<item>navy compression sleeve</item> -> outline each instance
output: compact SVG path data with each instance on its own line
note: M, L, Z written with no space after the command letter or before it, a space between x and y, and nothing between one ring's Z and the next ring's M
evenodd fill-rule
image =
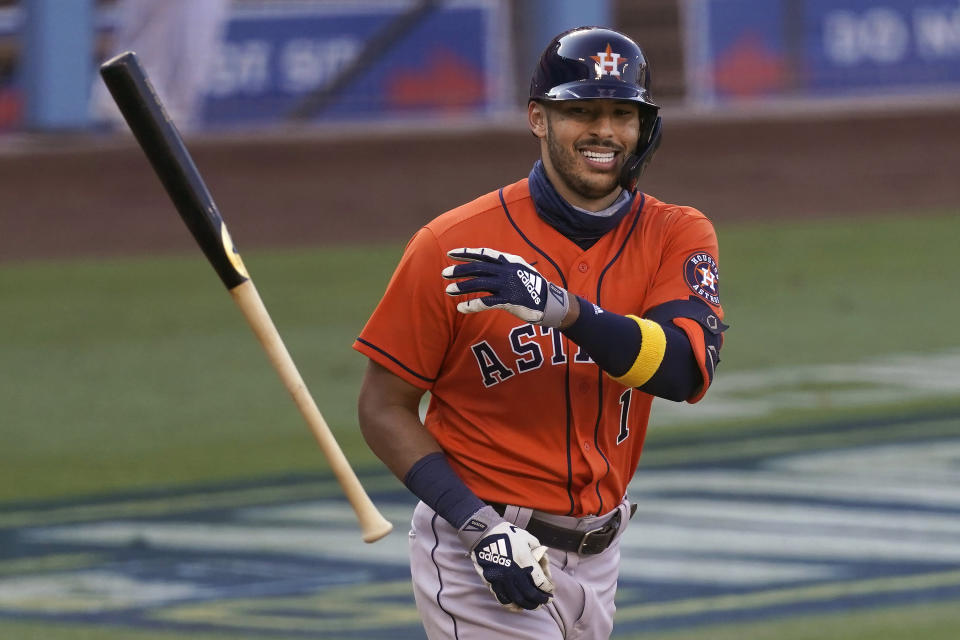
M562 332L579 345L610 376L628 386L633 386L653 395L676 401L682 401L690 397L702 383L701 374L686 334L673 326L631 316L625 316L606 311L578 296L580 311L578 319Z
M452 468L443 452L434 452L425 456L416 462L405 475L403 482L412 493L429 506L454 527L458 530L477 511L486 505L462 481Z

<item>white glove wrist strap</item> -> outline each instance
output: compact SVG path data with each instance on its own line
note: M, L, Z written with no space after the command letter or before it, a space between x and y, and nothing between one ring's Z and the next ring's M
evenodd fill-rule
M471 516L463 526L458 530L458 536L468 551L472 550L480 539L484 537L494 526L506 521L491 507L486 505Z
M570 307L569 295L567 291L551 283L548 283L546 295L546 301L543 313L543 318L538 324L548 327L559 327L568 314Z

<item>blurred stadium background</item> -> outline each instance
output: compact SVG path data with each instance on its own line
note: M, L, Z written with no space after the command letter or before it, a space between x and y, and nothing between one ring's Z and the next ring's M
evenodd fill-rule
M720 237L724 303L731 327L715 389L696 407L655 403L649 445L631 491L642 507L626 536L616 638L955 639L960 623L960 362L957 242L960 238L960 3L956 0L458 0L232 0L210 55L210 73L184 135L263 296L320 407L396 532L377 545L363 546L308 431L129 135L91 111L96 65L116 52L123 0L1 0L0 25L0 638L422 638L407 581L404 534L412 500L362 445L353 409L364 362L349 347L381 293L406 240L426 219L526 174L538 152L524 125L526 85L538 53L553 34L581 23L609 24L635 37L648 53L665 122L664 142L642 188L664 200L696 206L713 219ZM171 45L153 54L191 65L186 48Z

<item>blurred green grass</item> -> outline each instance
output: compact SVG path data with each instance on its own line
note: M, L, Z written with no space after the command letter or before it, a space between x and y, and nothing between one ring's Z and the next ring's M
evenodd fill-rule
M779 620L745 624L717 625L677 632L656 632L625 635L614 632L613 637L622 640L762 640L914 640L952 640L956 638L957 616L955 603L941 604L919 604L849 613L830 614L821 616L791 617ZM177 632L149 631L95 627L79 627L65 624L2 622L0 626L10 637L20 640L168 640L178 637ZM221 634L190 633L191 640L221 640L227 636ZM270 635L277 640L293 640L296 636Z
M913 640L921 638L925 640L951 640L956 638L958 616L955 603L943 604L916 604L899 607L890 607L813 616L792 616L771 621L738 624L716 625L683 631L620 636L613 634L622 640L730 640Z
M185 256L0 264L0 352L3 364L0 368L0 500L31 499L327 469L310 434L238 310L199 252ZM925 353L958 346L952 320L960 315L960 299L952 282L953 244L960 235L960 216L956 210L906 217L860 218L718 226L721 250L721 295L730 325L720 373L796 364L855 362L884 353ZM350 347L380 296L401 253L402 243L381 246L245 252L244 258L272 316L318 404L350 459L359 467L378 464L362 442L355 424L355 401L366 360Z
M6 309L0 326L2 434L0 499L28 498L256 475L325 467L311 435L238 309L199 253L195 256L9 265L0 266L0 295ZM364 359L350 349L352 341L376 303L402 248L392 247L268 253L245 256L266 304L328 422L336 429L344 447L369 459L355 429L354 404Z
M726 370L832 362L849 362L884 353L927 353L960 345L951 322L960 308L960 300L952 273L956 239L960 237L960 209L924 215L827 219L719 227L722 302L731 325L722 364Z

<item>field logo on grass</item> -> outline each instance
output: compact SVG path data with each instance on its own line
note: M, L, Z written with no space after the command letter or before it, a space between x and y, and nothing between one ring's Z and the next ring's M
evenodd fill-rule
M666 427L672 424L732 420L754 420L787 412L814 410L828 411L890 406L894 407L957 397L960 389L960 349L929 354L890 354L860 362L796 366L749 371L724 371L722 366L707 396L699 403L691 405L655 400L652 412L654 427Z
M616 622L617 633L651 633L708 625L919 601L960 602L960 411L948 415L916 416L874 424L846 423L773 431L748 438L717 435L671 450L647 451L654 464L640 469L628 492L639 508L623 538ZM5 619L126 628L125 637L136 640L139 633L158 628L184 636L208 633L238 636L389 640L423 637L410 586L406 536L395 533L372 545L361 543L353 514L334 480L311 478L108 497L86 502L0 505L0 636ZM387 474L364 477L364 483L386 517L397 525L410 519L415 500Z

